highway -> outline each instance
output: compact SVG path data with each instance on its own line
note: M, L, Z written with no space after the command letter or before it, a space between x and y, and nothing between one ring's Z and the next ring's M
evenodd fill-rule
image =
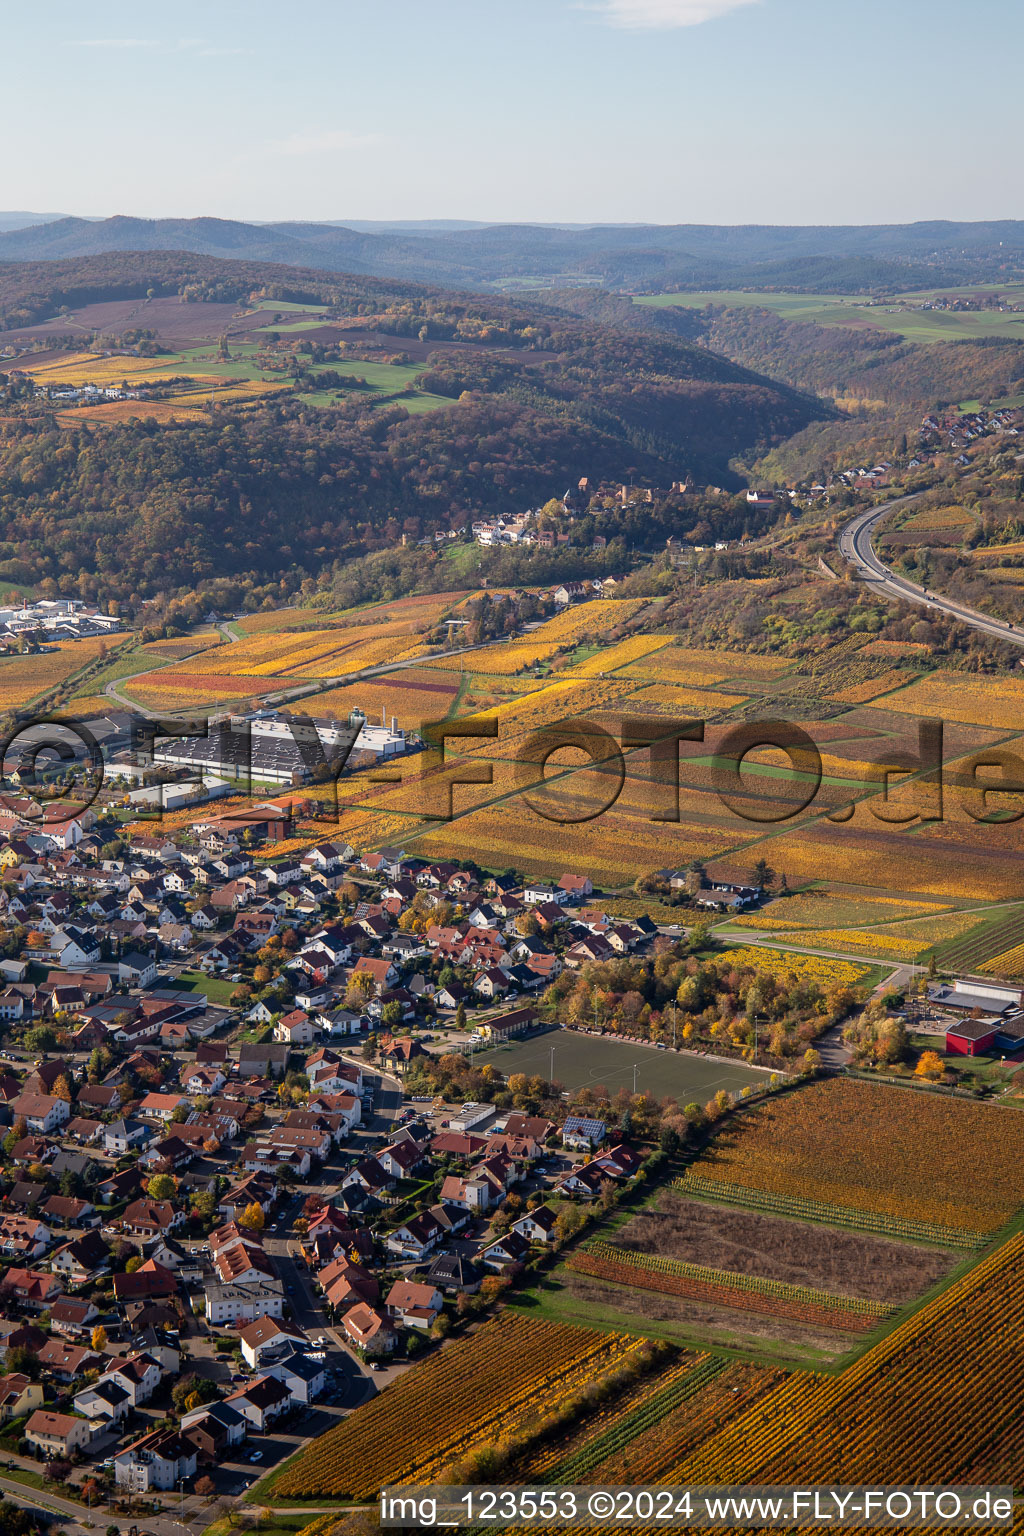
M928 610L944 613L987 635L1024 649L1024 632L1008 624L920 586L894 574L880 561L872 546L872 536L879 523L894 511L913 502L916 496L906 496L860 513L842 528L839 538L839 550L843 557L855 566L866 584L882 595L919 605Z

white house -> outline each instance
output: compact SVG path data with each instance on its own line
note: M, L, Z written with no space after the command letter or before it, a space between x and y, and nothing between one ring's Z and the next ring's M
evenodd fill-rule
M242 1356L253 1371L260 1369L263 1352L278 1350L284 1345L307 1346L308 1339L304 1332L295 1325L284 1323L273 1317L263 1316L242 1328L239 1333Z
M280 1280L265 1280L260 1282L223 1284L209 1280L204 1289L207 1322L213 1324L229 1323L236 1325L252 1322L262 1316L282 1318L284 1309L283 1287Z
M197 1468L198 1452L177 1430L167 1429L149 1433L115 1456L114 1463L116 1486L134 1493L142 1493L154 1490L175 1490L181 1482L194 1476Z
M157 964L153 957L137 952L133 952L118 960L118 981L139 987L147 987L155 981L158 973Z

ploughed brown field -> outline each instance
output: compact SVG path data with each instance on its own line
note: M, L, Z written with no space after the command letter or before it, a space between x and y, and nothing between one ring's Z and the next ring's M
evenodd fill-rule
M712 1205L663 1190L656 1205L641 1210L607 1239L616 1247L850 1296L899 1305L918 1297L950 1271L963 1255L746 1211Z

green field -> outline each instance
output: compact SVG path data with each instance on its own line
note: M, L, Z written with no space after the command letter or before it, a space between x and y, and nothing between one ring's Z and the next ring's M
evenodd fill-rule
M378 402L377 396L392 395L412 385L422 371L422 365L384 363L344 358L334 362L305 365L314 376L327 371L365 380L365 388L353 386L350 390L305 390L296 397L307 403L321 407L362 403L371 407ZM293 383L289 375L262 367L257 356L265 344L257 340L230 341L230 360L221 360L217 347L207 344L197 345L161 358L154 368L154 379L166 378L179 372L193 371L221 379L248 382L270 382L286 385ZM399 402L413 415L452 405L452 400L423 391ZM280 331L319 328L321 321L309 321L275 328ZM283 310L289 307L283 304L274 307Z
M724 290L695 293L661 294L638 296L634 302L645 306L702 308L710 304L729 307L758 307L772 310L788 320L810 322L818 325L889 331L913 342L926 343L997 337L1024 341L1024 315L986 311L967 313L920 309L928 294L901 296L879 303L861 295L829 295L769 293Z
M505 1075L520 1072L550 1078L551 1051L554 1046L554 1078L570 1089L603 1086L613 1095L624 1086L632 1090L635 1064L637 1090L661 1096L672 1095L683 1103L694 1101L705 1103L720 1089L735 1093L750 1083L763 1087L768 1077L743 1065L710 1060L694 1054L678 1053L559 1029L528 1040L475 1053L473 1059L476 1066L493 1065Z
M960 402L957 408L961 414L973 414L984 408L991 411L1006 409L1019 409L1024 407L1024 393L1011 397L1005 397L993 400L986 405L981 399L976 399Z
M302 304L296 302L265 299L258 302L253 308L274 313L324 313L330 308L327 304L313 303Z

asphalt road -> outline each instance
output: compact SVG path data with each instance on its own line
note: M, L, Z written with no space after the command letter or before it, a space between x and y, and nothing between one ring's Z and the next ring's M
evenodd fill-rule
M844 558L857 568L866 584L881 594L919 605L926 609L944 613L988 635L1024 649L1024 632L965 605L933 592L892 573L877 556L871 542L873 533L881 521L895 510L916 500L916 496L907 496L862 512L845 525L839 536L839 549Z
M109 1523L120 1524L125 1530L131 1523L150 1536L197 1536L211 1520L205 1507L198 1507L195 1498L186 1498L184 1522L166 1515L155 1516L151 1514L126 1518L115 1515L102 1505L97 1505L90 1511L81 1505L59 1497L47 1491L37 1491L15 1481L0 1478L0 1494L10 1502L28 1510L42 1510L57 1518L52 1529L66 1536L94 1536Z

